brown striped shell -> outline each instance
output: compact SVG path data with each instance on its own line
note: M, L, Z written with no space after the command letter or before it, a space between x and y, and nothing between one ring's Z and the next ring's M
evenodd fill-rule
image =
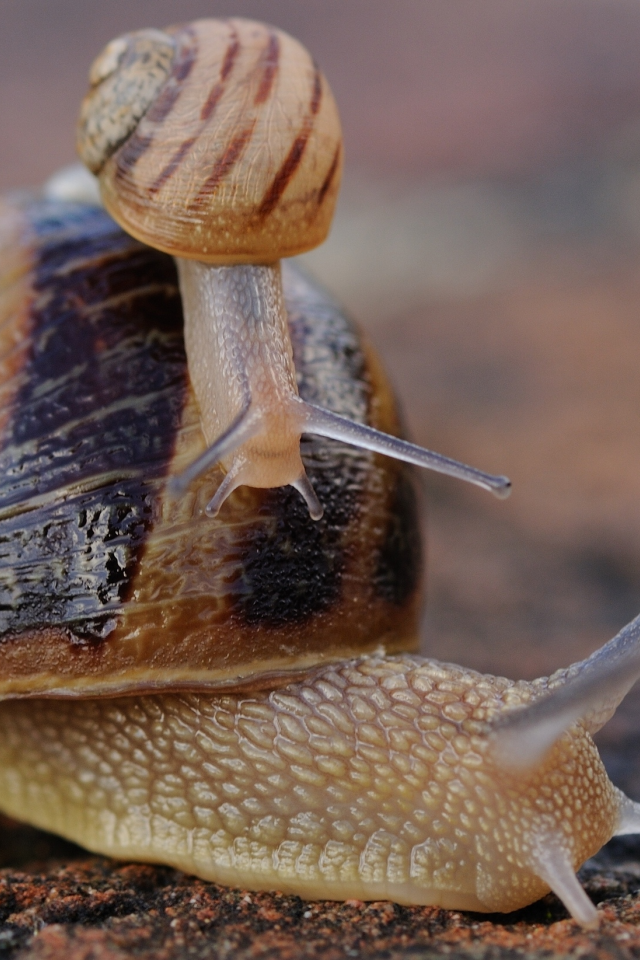
M176 503L166 498L166 479L202 452L204 441L185 363L181 306L173 260L125 235L98 207L58 202L0 203L0 696L85 696L103 693L277 683L279 675L376 649L398 651L415 646L420 576L420 549L415 501L409 467L326 439L304 441L305 466L326 507L323 520L310 524L304 503L290 486L266 490L243 487L230 498L222 518L203 521L203 507L220 481L221 469L213 470ZM395 432L399 426L389 388L367 343L330 298L289 265L284 272L284 289L301 396L376 427Z
M323 242L328 232L339 187L342 161L341 132L336 105L325 78L301 43L276 28L246 19L207 20L161 31L138 31L111 42L95 63L90 74L91 88L83 103L78 132L79 155L99 177L104 204L121 226L140 240L173 255L215 263L269 262L310 249Z

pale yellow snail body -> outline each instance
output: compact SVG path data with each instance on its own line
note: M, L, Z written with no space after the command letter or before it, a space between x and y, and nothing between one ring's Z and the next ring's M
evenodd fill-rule
M340 407L342 423L358 418L379 449L424 463L424 455L376 431L398 427L380 370L327 297L287 269L283 322L278 269L243 249L232 265L206 267L201 256L179 265L187 328L203 327L204 304L221 296L224 310L259 290L247 318L259 327L270 303L277 339L254 339L240 366L234 365L246 312L230 334L229 371L212 368L225 382L229 403L220 414L221 392L186 382L176 331L176 290L170 261L121 235L99 210L55 205L23 212L10 209L1 217L0 360L5 371L0 452L5 459L0 486L0 667L0 808L114 857L165 862L210 879L254 889L279 889L312 898L377 898L482 911L512 911L553 888L577 920L590 925L597 915L573 871L615 833L638 829L638 808L610 784L590 735L608 718L637 673L638 623L634 623L594 657L548 679L514 683L408 654L386 655L415 643L418 557L410 542L416 523L404 474L387 459L341 448L340 477L326 470L339 445L315 448L305 462L318 484L327 473L324 520L299 527L284 482L302 487L298 448L302 420L282 439L274 398L298 410L298 390ZM139 172L158 125L183 96L176 83L195 68L194 41L215 29L206 21L181 30L144 32L111 45L93 70L94 92L131 63L147 107L134 110L138 144L122 134L120 109L111 111L107 171L128 148ZM218 24L214 76L191 112L202 127L225 103L226 82L243 65L250 122L278 75L273 54L296 43L280 33L245 21ZM165 477L200 455L199 415L209 439L240 415L244 375L251 381L249 412L260 397L259 430L223 459L230 477L260 488L231 499L218 519L201 518L212 482L197 468L188 492L177 502L166 498ZM196 144L192 134L167 157L145 189L159 197ZM320 115L316 91L328 92L316 69L303 59L305 83L297 123ZM318 155L324 178L309 195L317 210L320 191L328 201L339 164L335 141ZM244 139L214 164L216 196L249 144ZM287 468L244 473L248 461L268 460L269 444ZM281 373L262 393L259 381L273 359ZM297 140L296 125L287 151L273 162L280 171ZM139 76L135 60L141 50L153 69ZM88 328L92 334L84 354L74 345ZM353 356L361 351L360 381L354 385ZM209 279L194 292L189 278L204 272ZM291 334L297 367L284 363ZM189 357L205 353L201 330ZM125 431L111 418L126 408ZM86 375L98 377L96 389L84 389ZM133 452L121 447L138 430ZM144 230L124 224L147 242ZM149 104L160 92L162 109Z
M305 679L269 692L219 696L195 693L114 699L13 701L0 704L0 803L4 811L115 857L168 863L205 878L250 889L275 889L309 898L391 899L400 902L493 912L522 908L552 888L575 918L588 926L597 921L597 911L576 880L575 869L613 835L640 831L640 809L610 783L590 734L607 718L638 672L638 622L600 652L601 664L586 661L547 680L516 683L414 656L372 657L319 668ZM507 714L515 720L517 764L509 753L511 730L495 733L495 722ZM629 649L620 663L620 646L630 639ZM618 672L607 686L607 664ZM581 701L585 677L593 683ZM520 713L512 708L532 703Z

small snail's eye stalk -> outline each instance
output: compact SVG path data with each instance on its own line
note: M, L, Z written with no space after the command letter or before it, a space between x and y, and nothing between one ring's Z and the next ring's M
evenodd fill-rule
M315 521L321 519L324 513L324 510L317 497L308 477L304 474L296 481L292 485L302 496L308 508L311 519Z
M291 401L302 415L302 432L336 440L469 482L489 491L502 500L511 493L511 482L507 477L491 475L455 460L350 420L292 396ZM182 496L193 481L239 448L261 431L260 416L251 413L251 407L247 406L224 433L195 461L183 473L169 480L169 493L175 498ZM235 459L236 469L230 468L216 494L206 508L207 516L216 516L224 500L240 484L237 480L244 464ZM311 518L315 520L322 518L323 510L307 477L304 473L300 478L290 481L307 503ZM299 440L297 433L294 442Z
M314 405L304 403L307 416L305 432L337 440L378 453L472 483L491 492L500 499L506 499L511 491L511 482L507 477L492 475L435 452L376 430L368 426L356 423Z
M511 491L511 482L507 477L491 475L447 457L340 416L327 410L301 400L297 395L291 394L284 398L279 398L280 409L289 413L288 420L292 423L293 442L297 447L301 432L337 440L469 482L488 490L501 499L508 497ZM249 401L227 430L195 461L180 475L169 481L169 493L174 497L181 497L193 481L225 458L229 457L264 430L262 418ZM218 490L206 509L207 516L216 516L224 500L242 481L241 477L247 466L245 458L236 456ZM315 520L322 518L323 510L304 471L300 477L288 481L300 493L307 504L311 518Z

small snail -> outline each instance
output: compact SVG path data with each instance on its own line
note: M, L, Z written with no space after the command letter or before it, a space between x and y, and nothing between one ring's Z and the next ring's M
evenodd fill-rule
M281 282L280 259L307 251L326 239L339 186L342 162L341 132L337 109L326 80L303 46L282 31L247 19L205 20L165 30L142 30L111 41L90 69L90 91L83 102L78 131L79 155L99 179L103 203L117 222L136 238L176 257L184 312L186 353L208 449L173 482L174 492L182 494L195 477L221 461L227 473L206 509L212 517L237 486L274 487L290 484L303 496L312 519L320 519L323 508L303 468L299 450L302 433L328 437L463 478L505 497L511 488L507 478L491 476L367 427L299 397Z

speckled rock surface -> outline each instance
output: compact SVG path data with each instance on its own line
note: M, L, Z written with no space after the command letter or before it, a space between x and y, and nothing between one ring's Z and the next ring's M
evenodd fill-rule
M47 835L2 820L0 839L6 857L7 843L13 843L12 858L18 863L22 855L59 855L0 869L0 957L15 960L58 958L69 960L123 960L128 957L170 960L187 957L273 960L363 958L394 960L440 956L468 958L537 957L625 958L640 955L640 843L615 841L583 869L581 877L591 898L601 906L602 923L598 932L583 932L568 916L552 894L530 907L509 916L466 914L425 907L402 907L385 902L308 903L296 897L224 889L163 867L120 863L92 857Z

